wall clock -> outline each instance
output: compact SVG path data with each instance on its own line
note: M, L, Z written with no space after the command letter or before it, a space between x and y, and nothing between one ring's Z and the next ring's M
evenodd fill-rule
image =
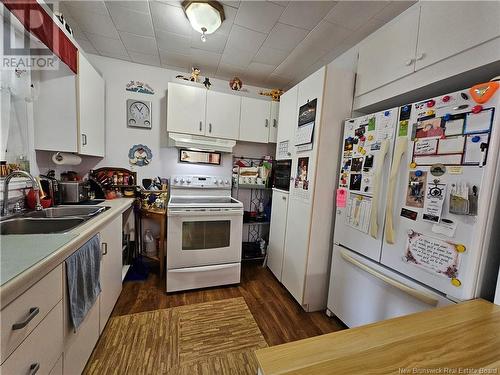
M127 126L131 127L146 128L151 129L152 125L151 101L147 101L132 99L127 99Z

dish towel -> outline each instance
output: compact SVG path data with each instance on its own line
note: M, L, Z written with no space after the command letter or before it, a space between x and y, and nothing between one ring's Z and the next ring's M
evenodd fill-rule
M95 235L74 253L65 260L68 291L69 297L69 308L70 316L75 332L81 323L85 318L88 312L93 306L101 291L100 280L100 262L101 258L100 241L99 235Z

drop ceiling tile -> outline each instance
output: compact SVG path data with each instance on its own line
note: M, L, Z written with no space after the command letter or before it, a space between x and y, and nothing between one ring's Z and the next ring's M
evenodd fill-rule
M285 8L279 5L265 1L244 1L239 8L234 23L241 26L260 32L267 33L271 30L283 12Z
M148 0L151 2L156 1L170 5L175 6L180 8L182 7L181 3L183 2L179 0L178 1L160 0Z
M274 71L276 67L276 65L271 65L255 62L251 62L246 69L248 73L263 77L263 76L267 76L266 77Z
M381 20L377 18L373 18L368 21L359 29L352 33L344 42L351 46L355 45L362 40L382 26L387 22L385 20Z
M255 54L252 52L241 50L236 47L233 47L225 49L221 59L221 63L233 66L237 66L241 68L245 68L252 60Z
M84 52L94 54L98 54L98 52L89 40L77 38L76 40L79 45L83 50Z
M352 30L356 30L365 24L370 19L373 17L389 4L389 1L339 1L326 16L326 20L349 29Z
M128 57L125 47L120 39L114 39L90 33L85 33L88 39L100 54L108 56L112 55L121 56L120 58Z
M157 42L159 49L166 51L170 51L175 52L182 54L189 55L190 53L191 38L189 36L177 34L157 29L156 30Z
M310 33L304 40L303 44L315 49L318 48L321 50L331 50L351 36L353 32L350 30L341 26L327 22L328 21L321 21Z
M287 77L279 76L275 74L271 74L266 80L265 82L268 87L271 87L282 88L286 87L288 83L292 80L290 77Z
M234 24L228 38L226 49L236 48L240 50L251 52L255 54L262 45L266 38L267 34L262 33L251 30Z
M394 18L417 2L415 1L391 1L390 4L385 7L379 12L375 14L375 18L386 21L387 22Z
M245 73L245 70L240 67L234 66L227 64L225 64L221 62L219 65L216 75L217 78L224 79L230 79L236 76L240 76Z
M328 53L328 50L323 50L321 45L301 43L276 69L274 73L281 76L289 76L293 77L298 74L299 74L310 65L317 62L321 58Z
M221 1L222 4L230 7L237 8L239 7L241 2L239 1Z
M71 15L75 20L82 31L91 33L99 35L110 38L118 39L118 32L115 27L111 18L108 14L104 15L81 10L75 13L71 10Z
M109 15L105 5L104 1L76 1L65 1L61 2L64 6L68 8L72 14L82 11L95 13L103 15Z
M215 33L216 34L220 34L229 35L230 32L234 22L237 12L237 8L234 8L229 6L223 5L225 15L225 19L220 27Z
M160 57L162 65L165 65L178 67L182 68L182 67L186 68L191 66L191 56L177 53L164 51L160 50Z
M262 46L257 53L253 59L253 63L254 62L262 63L272 65L278 65L288 56L288 52L263 46Z
M148 1L143 1L129 0L125 1L119 0L110 0L105 2L107 7L113 6L117 6L127 8L136 11L145 13L149 13L149 8Z
M149 13L144 13L119 6L113 4L108 6L112 19L118 31L124 31L135 34L145 36L154 36L153 25Z
M155 29L160 29L178 34L190 36L192 28L182 9L178 7L155 1L150 3L152 17Z
M193 30L191 36L191 40L190 42L192 47L209 51L213 52L222 53L225 47L227 40L227 35L221 34L216 32L207 36L206 42L201 42L201 34Z
M82 29L80 27L76 20L69 15L69 13L64 13L63 11L63 15L66 22L71 27L73 34L73 36L77 39L86 39Z
M304 29L288 25L281 23L277 23L273 28L265 41L263 45L267 47L278 49L286 51L292 51L305 37L310 31Z
M324 18L324 17L336 3L335 1L291 1L283 13L280 18L280 22L290 25L311 30L315 27L320 20Z
M194 65L205 66L209 66L216 69L221 59L221 54L194 48L191 48L191 52L192 62Z
M127 51L131 51L153 55L158 53L158 48L154 37L149 37L132 34L124 32L120 32L120 36L123 43Z
M160 60L158 53L157 53L153 55L141 53L133 52L129 51L128 53L132 61L136 63L155 66L159 66L161 65Z
M269 1L271 2L278 5L285 7L290 3L290 1L286 1L272 0L273 1Z

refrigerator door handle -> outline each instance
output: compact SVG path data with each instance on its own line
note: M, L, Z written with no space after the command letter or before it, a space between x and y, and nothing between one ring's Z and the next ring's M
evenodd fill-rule
M428 293L413 288L408 286L401 282L387 276L377 271L348 255L345 250L341 250L340 252L343 259L355 266L377 278L386 283L396 288L429 305L433 306L437 306L438 302L438 299Z
M394 244L395 242L394 219L393 217L394 207L394 197L396 184L398 180L398 174L401 162L403 156L407 150L408 145L408 141L407 137L399 137L396 142L394 154L394 162L391 169L389 183L388 195L388 199L386 209L386 219L385 234L386 242L390 244Z
M380 175L383 171L384 161L388 151L389 140L385 139L381 144L381 148L378 156L378 160L376 161L377 171L375 175L375 179L374 183L375 189L372 200L372 209L370 215L370 235L375 239L377 239L378 231L378 212L380 189Z

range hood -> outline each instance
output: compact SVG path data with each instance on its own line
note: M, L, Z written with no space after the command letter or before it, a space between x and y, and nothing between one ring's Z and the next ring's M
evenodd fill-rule
M170 132L168 135L168 145L172 147L193 149L207 151L214 151L232 153L232 150L237 141L224 139L217 138L213 138L202 136L191 135L187 134L175 133Z

